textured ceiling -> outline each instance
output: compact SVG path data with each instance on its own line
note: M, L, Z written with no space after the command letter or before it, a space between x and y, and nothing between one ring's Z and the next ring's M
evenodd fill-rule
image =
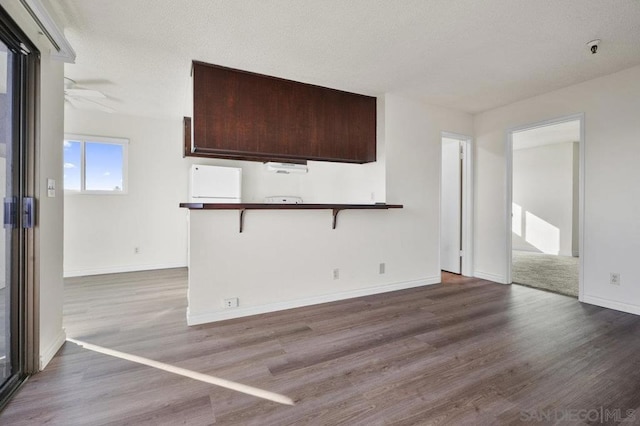
M50 0L53 9L65 26L65 33L77 53L77 63L66 66L65 74L84 87L103 91L110 98L104 103L122 113L162 117L182 116L185 110L191 60L197 60L369 95L397 91L433 104L473 113L479 112L640 64L640 0L386 0L188 0ZM584 44L595 38L603 39L599 52L592 56Z

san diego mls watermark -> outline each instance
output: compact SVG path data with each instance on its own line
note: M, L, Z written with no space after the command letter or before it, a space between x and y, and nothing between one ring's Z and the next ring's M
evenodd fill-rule
M564 421L579 422L604 423L628 421L632 421L636 420L637 416L636 410L631 409L598 407L589 409L536 409L522 410L520 413L520 420L524 422L535 422Z

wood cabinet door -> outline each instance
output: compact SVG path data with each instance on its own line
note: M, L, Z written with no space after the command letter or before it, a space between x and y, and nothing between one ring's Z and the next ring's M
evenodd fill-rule
M263 161L313 160L362 163L375 161L376 131L376 98L212 65L193 62L194 98L193 147L191 154Z

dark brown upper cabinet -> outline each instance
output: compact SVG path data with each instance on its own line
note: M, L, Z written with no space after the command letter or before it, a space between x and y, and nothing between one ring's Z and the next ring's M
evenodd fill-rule
M309 160L358 163L376 161L376 98L203 63L193 61L194 110L193 123L193 140L190 139L190 124L185 120L185 155L263 161L302 162Z

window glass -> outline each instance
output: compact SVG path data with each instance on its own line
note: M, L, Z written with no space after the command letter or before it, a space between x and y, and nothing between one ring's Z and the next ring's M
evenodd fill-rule
M81 178L82 156L82 149L81 142L77 141L72 141L66 140L64 143L64 190L81 191Z
M126 167L128 143L128 139L93 136L73 135L65 135L63 150L64 154L64 189L69 192L99 194L126 193L127 187L127 178Z
M123 145L87 141L85 144L85 190L90 191L123 191Z

